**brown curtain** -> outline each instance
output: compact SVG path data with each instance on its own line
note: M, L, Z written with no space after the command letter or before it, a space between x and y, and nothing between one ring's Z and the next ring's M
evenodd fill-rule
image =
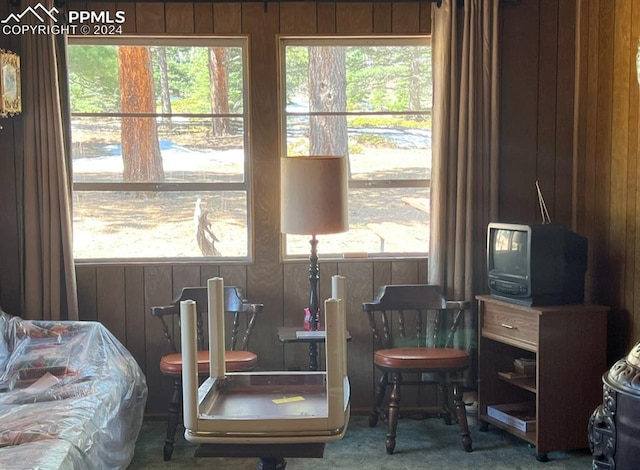
M68 121L66 113L66 97L64 92L66 83L59 78L67 73L61 38L54 35L38 34L22 34L21 39L21 59L23 95L24 149L23 172L21 261L22 265L22 316L29 319L78 320L78 305L74 263L72 249L72 235L70 177L67 155L70 147L65 138L68 133ZM54 0L26 0L21 3L21 8L34 7L40 3L52 9ZM32 15L25 15L22 21L39 21Z
M496 217L497 211L499 79L498 54L498 18L499 0L464 0L464 7L457 7L457 0L443 0L442 5L432 9L432 45L434 94L433 117L433 147L431 185L431 227L428 282L442 285L448 298L474 300L474 295L484 291L486 230L487 223ZM464 320L464 328L458 346L474 349L476 329L475 315L470 313Z

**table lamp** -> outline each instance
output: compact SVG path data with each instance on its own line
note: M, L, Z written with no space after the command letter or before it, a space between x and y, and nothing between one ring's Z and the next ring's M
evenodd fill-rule
M319 277L316 235L341 233L348 230L347 163L346 157L336 156L297 156L281 158L281 233L311 235L311 249L309 273L310 285L309 307L310 317L310 330L317 330L319 309L318 286Z

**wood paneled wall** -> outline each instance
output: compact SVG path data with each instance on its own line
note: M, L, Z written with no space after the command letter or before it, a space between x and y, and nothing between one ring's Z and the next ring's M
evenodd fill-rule
M638 208L638 94L633 67L640 26L638 2L630 0L578 0L529 0L501 7L501 62L500 219L504 221L538 222L540 218L534 182L539 179L553 221L573 226L590 239L589 298L613 307L609 329L610 361L620 357L640 336L637 324L640 280L636 228L640 220ZM208 277L222 275L228 283L244 286L250 298L266 304L258 340L252 344L260 356L261 368L306 367L307 353L305 346L280 346L276 339L275 326L299 324L308 291L307 262L282 263L279 256L276 34L420 34L429 32L431 2L269 2L266 13L262 3L92 2L90 8L125 10L127 34L249 34L251 45L252 152L255 261L246 265L219 265L213 264L91 265L77 266L82 318L101 320L126 344L147 373L150 390L148 413L163 413L170 385L159 376L157 366L163 345L158 325L149 313L150 306L165 303L184 285L203 284ZM354 338L348 349L355 410L369 407L372 380L369 333L361 317L361 302L371 298L377 284L426 281L426 260L390 261L321 261L321 299L329 295L329 277L336 272L348 277L348 326ZM0 303L8 312L19 313L20 266L19 257L20 168L22 157L20 118L0 119L0 196L3 202L0 218ZM17 49L17 38L0 37L0 47ZM6 17L8 2L1 2L0 17ZM84 3L73 1L74 8L81 9Z
M572 225L572 172L575 30L575 2L555 0L519 1L511 6L504 4L501 10L501 78L500 181L499 215L501 222L538 223L542 221L535 184L539 182L552 222Z
M578 32L575 166L576 170L575 217L577 229L588 237L591 244L589 265L592 301L613 306L609 319L609 346L610 360L615 360L625 354L640 338L640 198L638 154L639 142L639 97L636 58L640 36L640 2L632 0L583 0L578 2Z

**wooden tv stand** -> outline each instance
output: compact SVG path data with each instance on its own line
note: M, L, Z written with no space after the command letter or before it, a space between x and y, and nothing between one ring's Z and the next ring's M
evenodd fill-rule
M536 446L536 460L547 461L547 452L588 448L587 427L590 415L602 400L601 376L607 370L606 359L607 307L598 305L573 305L528 307L492 298L488 295L476 296L479 305L478 338L479 417L484 429L489 422ZM524 431L488 415L487 407L513 403L530 403L534 405L533 416L536 422ZM513 360L522 357L536 359L535 376L517 377Z

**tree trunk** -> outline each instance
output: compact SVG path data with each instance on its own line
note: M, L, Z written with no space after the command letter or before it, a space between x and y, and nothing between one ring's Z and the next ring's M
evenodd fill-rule
M210 89L212 112L218 114L229 114L228 79L228 75L226 55L226 49L221 47L213 47L209 48L208 63L210 78ZM230 130L229 118L213 118L212 123L212 132L214 136L228 135Z
M155 49L157 52L156 56L157 56L160 79L162 114L170 115L172 111L170 96L167 60L166 49L163 45ZM171 118L167 116L163 116L161 120L163 124L171 128Z
M151 117L123 117L121 125L121 133L123 164L124 168L123 175L123 181L160 181L164 179L164 174L155 118ZM121 109L123 113L141 112L146 113L156 113L152 63L149 47L137 46L118 46L119 81L120 89Z
M346 112L346 73L345 48L333 46L315 46L309 48L309 65L308 72L310 112ZM346 116L310 116L310 155L341 155L348 156L348 147L347 124Z
M410 54L409 62L410 60L409 91L409 109L414 111L421 110L421 104L420 99L422 84L419 67L419 57L420 51L416 48L409 48Z

